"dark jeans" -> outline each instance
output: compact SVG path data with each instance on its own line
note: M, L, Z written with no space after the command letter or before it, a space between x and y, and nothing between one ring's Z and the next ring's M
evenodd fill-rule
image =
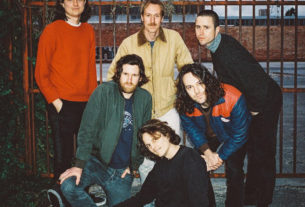
M272 203L273 192L275 184L276 166L275 156L276 154L276 142L278 123L279 116L282 106L282 96L281 89L276 85L272 85L268 91L268 95L269 99L262 113L252 117L252 121L249 130L249 137L247 150L248 160L247 177L245 187L245 202L251 204L268 204Z
M59 175L67 169L71 167L71 162L74 155L74 135L77 135L79 129L82 116L84 110L87 102L74 102L63 100L63 105L61 110L58 114L53 104L48 104L48 111L50 123L52 131L53 142L54 148L54 177L55 181L58 179Z
M241 207L243 206L244 184L244 173L243 168L246 151L246 144L245 144L238 150L231 155L225 162L226 183L227 187L225 206L228 207ZM220 143L217 138L211 138L213 139L209 139L209 144L210 148L212 151L216 151L220 144Z
M74 176L69 178L63 182L61 186L61 190L63 194L70 204L74 207L96 207L96 205L93 201L89 195L85 190L89 186L93 184L97 184L102 186L107 196L108 206L110 207L123 201L127 199L131 196L131 188L133 180L133 176L130 174L126 174L125 178L120 178L125 169L115 169L108 167L103 164L95 157L91 156L87 162L84 169L83 169L79 185L75 184L76 180Z

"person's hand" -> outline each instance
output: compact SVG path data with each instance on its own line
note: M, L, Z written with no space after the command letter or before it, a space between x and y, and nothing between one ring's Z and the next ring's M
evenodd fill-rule
M130 174L130 168L128 166L123 173L122 172L121 178L123 178L127 175L125 174Z
M251 115L254 116L258 115L259 113L260 112L256 112L250 111Z
M204 156L203 154L202 157L205 161L207 166L207 171L215 170L219 168L223 163L222 159L219 157L218 153L213 152L209 149L208 149L204 152Z
M61 174L59 178L60 182L61 185L67 178L74 176L76 177L76 185L78 185L79 184L82 173L82 170L84 169L76 167L73 167L66 170L66 171Z
M62 100L58 98L56 99L51 103L54 105L54 106L58 114L61 110L63 105L63 104Z

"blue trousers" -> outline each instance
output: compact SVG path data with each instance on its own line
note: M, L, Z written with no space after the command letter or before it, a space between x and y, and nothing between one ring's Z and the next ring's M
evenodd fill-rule
M129 198L131 194L131 187L133 180L133 176L130 174L126 174L125 178L120 178L125 169L115 169L108 167L101 163L98 159L92 156L87 162L83 170L80 181L79 185L75 185L76 179L74 176L69 178L63 182L61 186L61 190L63 194L72 207L96 207L96 205L93 201L89 195L85 190L89 186L95 183L102 186L107 196L108 207L110 207Z

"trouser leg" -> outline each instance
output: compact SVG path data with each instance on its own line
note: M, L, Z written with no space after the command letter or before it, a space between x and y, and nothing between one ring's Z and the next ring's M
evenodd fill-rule
M72 207L81 207L85 206L92 207L96 207L96 205L85 189L89 186L95 183L101 182L105 180L105 170L101 167L101 163L95 158L91 157L87 162L82 172L82 173L79 185L76 185L76 177L74 176L67 179L61 184L61 190L63 194Z
M231 155L225 163L226 164L225 169L227 181L226 180L227 185L227 189L225 205L227 207L242 207L243 205L243 199L244 191L243 193L244 183L244 173L243 168L244 160L246 152L246 145L245 145L237 151Z
M272 203L273 192L275 184L276 166L275 156L276 154L276 143L278 122L279 114L281 110L282 102L282 96L280 91L275 90L272 96L273 96L272 100L268 103L264 109L264 111L256 116L253 116L249 131L248 152L248 166L246 183L245 192L245 202L248 204L268 204Z
M60 112L58 113L53 105L51 104L48 105L48 111L50 119L50 122L52 130L54 150L54 179L57 180L60 174L67 169L71 167L71 162L74 155L74 135L77 135L79 128L81 120L82 114L85 108L86 102L72 102L63 100L63 106Z

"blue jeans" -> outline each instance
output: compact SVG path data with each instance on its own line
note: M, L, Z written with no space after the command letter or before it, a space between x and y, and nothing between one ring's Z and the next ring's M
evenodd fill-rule
M93 201L89 195L84 189L95 183L102 186L107 196L108 207L111 207L116 204L129 198L131 194L131 186L133 181L133 177L131 174L127 174L122 180L121 176L125 169L115 169L108 167L101 163L98 159L92 156L87 162L84 168L82 173L81 178L79 185L75 184L76 180L75 176L69 178L63 182L61 186L61 190L63 194L70 204L74 207L96 207L96 205Z

